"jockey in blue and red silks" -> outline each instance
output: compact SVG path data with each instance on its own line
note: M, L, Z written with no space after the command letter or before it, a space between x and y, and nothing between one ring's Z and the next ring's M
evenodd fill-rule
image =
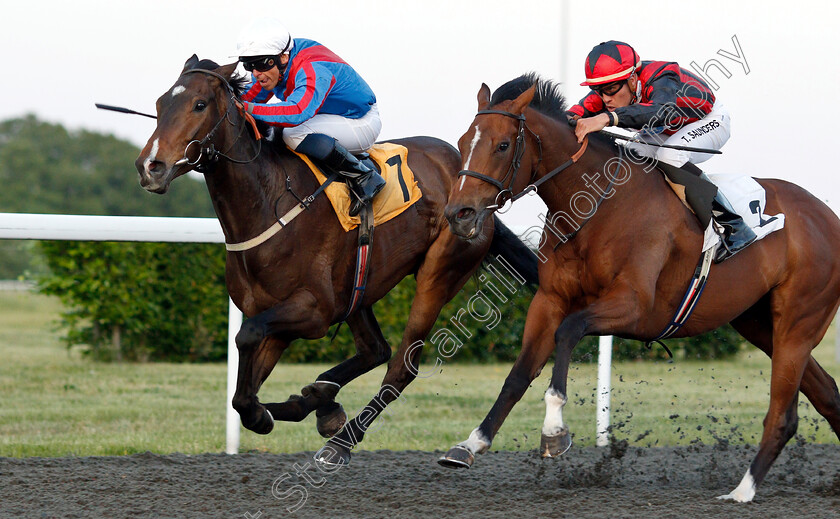
M673 62L642 61L630 45L616 41L608 41L595 46L587 57L585 68L586 80L580 86L591 86L591 92L567 112L568 119L576 121L575 133L580 141L589 133L611 126L641 130L640 140L647 142L719 150L730 138L730 115L720 104L705 81ZM634 142L629 147L639 156L655 158L671 181L686 186L686 199L704 228L712 225L711 218L720 225L723 245L718 251L714 261L720 262L741 250L755 240L755 234L734 211L728 201L695 164L707 160L712 154L649 146Z
M355 216L366 202L372 199L386 183L381 176L353 155L367 150L375 141L382 129L374 92L355 70L338 56L318 42L301 38L292 39L287 29L276 19L262 18L254 21L243 31L238 43L238 56L245 69L252 74L253 80L241 98L246 110L257 119L282 130L282 139L289 148L307 155L333 169L346 178L357 196L350 210L350 215Z

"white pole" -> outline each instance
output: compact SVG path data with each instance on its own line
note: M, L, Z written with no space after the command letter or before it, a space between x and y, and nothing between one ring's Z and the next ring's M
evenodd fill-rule
M226 454L237 454L238 452L240 437L240 421L237 413L232 406L232 400L235 392L238 368L238 352L235 341L235 337L242 325L242 314L230 298L229 301L228 351L227 374L226 428Z
M219 221L214 218L188 218L78 215L9 213L0 213L0 239L26 239L95 241L179 242L224 243L224 236Z
M598 370L596 424L596 445L602 447L608 445L608 430L610 423L611 360L613 336L601 336L599 339L599 347Z
M560 38L559 47L560 52L559 75L559 80L562 91L566 97L571 96L571 85L569 84L567 75L569 54L569 39L570 25L569 21L570 17L570 0L561 0Z
M188 242L213 243L224 243L225 239L219 221L215 218L187 218L42 214L12 213L0 213L0 239L27 239L93 241ZM235 388L238 366L238 354L234 340L242 322L242 315L229 299L228 381L227 386L226 423L226 452L233 454L238 452L240 430L238 416L234 411L231 404Z

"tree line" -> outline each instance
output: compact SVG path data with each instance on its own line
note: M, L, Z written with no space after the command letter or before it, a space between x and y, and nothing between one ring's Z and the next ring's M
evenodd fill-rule
M66 309L62 314L63 339L68 347L80 346L92 359L104 360L215 361L227 356L227 296L224 284L225 249L219 244L188 244L0 241L0 279L36 278L40 291L60 297ZM30 116L0 122L0 179L5 187L0 192L0 212L68 214L214 217L204 182L188 178L175 184L165 196L152 195L139 187L133 163L140 150L132 144L108 135L83 130L75 131ZM532 293L524 287L503 302L488 298L481 304L492 305L500 318L491 327L487 321L475 322L450 359L464 362L513 361L520 348L525 317ZM373 307L383 332L394 350L399 344L414 292L414 280L410 276ZM335 336L313 341L297 341L284 355L284 362L338 362L350 356L355 349L348 327L341 327ZM740 338L729 326L698 338L668 341L669 347L680 358L722 358L734 355L743 346ZM475 303L477 295L492 293L475 278L443 310L430 337L451 324L451 317ZM637 341L617 340L613 354L620 359L662 359L667 355L661 347L649 349ZM576 360L597 361L597 338L588 338L575 351ZM427 342L425 356L435 355L435 345Z

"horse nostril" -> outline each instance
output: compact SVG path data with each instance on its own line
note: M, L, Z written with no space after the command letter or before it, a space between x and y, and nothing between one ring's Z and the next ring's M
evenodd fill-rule
M155 173L159 172L163 169L164 165L164 163L160 161L150 161L149 165L148 166L148 171L151 172L155 172Z
M474 209L470 208L461 208L456 214L456 220L463 220L468 219L473 217L475 213Z

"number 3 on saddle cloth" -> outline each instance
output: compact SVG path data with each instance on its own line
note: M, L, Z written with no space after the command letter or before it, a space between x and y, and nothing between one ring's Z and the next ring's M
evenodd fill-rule
M768 216L762 213L766 207L766 192L756 180L746 175L716 174L707 174L712 183L716 185L730 203L735 211L756 234L756 241L784 227L785 216L782 212L773 216ZM711 224L706 230L700 259L688 288L671 321L657 337L647 343L660 342L674 335L689 318L699 299L708 278L711 265L717 246L721 246L719 237ZM687 207L684 196L684 187L668 182Z
M403 146L390 143L377 143L368 150L371 159L375 162L387 184L373 200L373 218L376 226L386 222L402 213L422 197L421 191L407 162L408 149ZM333 182L326 188L325 192L344 230L349 231L356 228L361 222L360 216L350 217L348 213L352 202L347 184L340 182ZM310 168L320 184L324 183L328 177L307 156L296 153Z

